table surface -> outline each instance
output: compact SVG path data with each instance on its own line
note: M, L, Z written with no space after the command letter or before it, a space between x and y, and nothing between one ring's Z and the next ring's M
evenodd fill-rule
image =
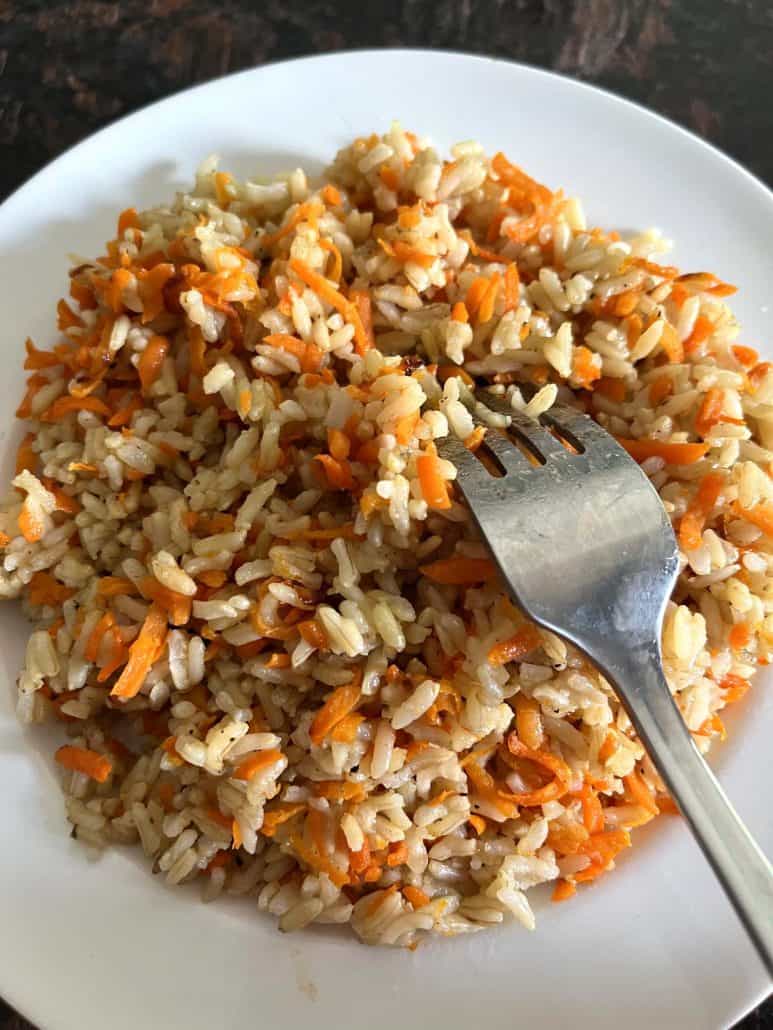
M659 112L716 144L768 183L773 185L773 142L768 89L773 48L773 3L761 0L474 0L368 0L298 0L218 0L0 0L0 199L4 197L59 153L119 116L180 89L229 72L288 57L359 47L422 46L484 53L545 67L600 85ZM773 1030L773 998L739 1024L738 1030ZM0 1002L0 1030L29 1030L31 1025Z

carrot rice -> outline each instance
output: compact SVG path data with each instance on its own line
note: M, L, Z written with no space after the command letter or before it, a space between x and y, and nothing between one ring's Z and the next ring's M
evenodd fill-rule
M667 681L702 752L725 733L719 712L745 694L755 670L770 661L773 627L770 557L773 543L773 368L737 340L739 329L725 299L734 289L710 273L683 274L660 261L666 245L653 231L628 239L587 226L580 203L535 181L500 153L488 158L476 143L458 144L444 161L428 143L395 125L341 150L321 183L311 185L301 169L269 181L238 181L205 160L191 189L152 211L124 210L103 255L76 266L47 351L27 341L28 386L17 415L26 421L10 495L0 510L0 597L19 598L34 624L18 686L18 713L25 724L57 719L67 740L56 753L74 836L92 848L136 843L171 885L199 879L206 901L224 892L250 895L288 931L314 923L348 923L365 943L410 946L424 933L471 933L510 919L534 927L528 890L548 882L558 902L610 871L639 826L674 808L609 684L579 653L523 617L507 596L435 443L452 434L476 451L509 418L475 403L473 377L514 410L537 418L560 399L594 415L641 464L662 498L681 543L681 574L664 620L663 649Z

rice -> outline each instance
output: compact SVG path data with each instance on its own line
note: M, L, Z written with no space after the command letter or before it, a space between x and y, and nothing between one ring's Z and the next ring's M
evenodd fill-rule
M558 400L577 404L622 440L656 486L678 533L684 566L662 629L668 682L701 751L725 735L719 711L745 694L756 666L770 661L773 620L770 560L773 525L773 369L736 341L737 325L723 298L733 290L709 273L683 274L654 260L666 245L655 232L626 241L586 226L580 202L550 191L498 154L489 159L474 142L457 145L452 163L396 125L340 151L320 185L298 170L267 183L239 182L208 159L191 189L155 211L124 211L104 257L72 268L70 297L59 305L60 340L46 353L28 344L25 366L32 374L18 414L29 422L9 494L0 511L0 596L19 599L34 624L18 684L18 715L26 724L58 719L67 742L56 753L73 834L91 848L135 842L170 885L198 879L207 902L224 893L251 895L285 932L316 922L347 923L365 943L412 946L421 935L476 932L509 919L534 928L529 891L549 881L558 901L613 868L633 829L673 807L608 682L556 636L532 626L508 599L435 443L452 434L482 456L515 411L538 419ZM470 391L471 375L489 383L491 409Z

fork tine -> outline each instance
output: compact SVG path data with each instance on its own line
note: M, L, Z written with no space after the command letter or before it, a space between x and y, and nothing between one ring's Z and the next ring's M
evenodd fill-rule
M520 437L546 461L564 459L569 455L567 449L543 425L526 415L513 411L512 414L511 430Z
M530 472L531 466L528 460L513 442L504 433L490 427L486 433L483 446L487 446L501 463L507 472L516 473Z
M464 492L465 484L477 489L484 489L490 482L492 478L483 466L455 435L450 435L437 442L440 455L455 464L458 473L457 482Z
M476 392L476 399L497 412L509 416L511 421L511 429L536 455L541 457L545 462L566 457L567 453L566 448L552 436L550 432L538 422L520 412L513 410L501 396L493 394L484 394L480 397Z
M581 449L586 451L596 446L603 446L605 453L609 452L610 446L618 447L608 432L596 423L592 417L567 404L556 403L542 417L545 422L555 427L558 432L566 435L570 442L576 445Z

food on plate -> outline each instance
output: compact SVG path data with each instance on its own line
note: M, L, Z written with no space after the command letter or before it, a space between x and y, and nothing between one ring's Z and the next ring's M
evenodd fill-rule
M768 567L773 529L773 369L743 341L725 298L735 290L710 272L684 274L659 260L666 243L652 231L628 240L587 225L579 202L538 183L499 152L489 159L477 143L458 144L444 161L429 144L396 125L342 149L319 185L311 185L301 169L270 181L238 181L210 159L199 168L193 188L153 211L124 210L103 255L71 268L69 296L58 303L58 338L26 344L27 389L16 415L27 422L9 498L0 511L1 596L20 599L34 624L18 686L18 710L23 722L60 721L63 744L56 752L74 835L90 847L137 843L170 885L199 879L206 900L225 892L251 895L289 931L316 922L349 923L363 942L413 946L423 933L470 933L511 918L535 926L527 890L548 883L557 902L611 870L637 827L674 808L610 686L579 653L528 621L510 602L454 485L455 468L438 453L437 441L453 433L473 451L508 418L475 402L473 381L535 418L562 397L592 415L621 441L655 484L677 531L683 566L663 629L664 669L700 750L725 734L720 711L746 694L755 668L769 661L773 628Z

